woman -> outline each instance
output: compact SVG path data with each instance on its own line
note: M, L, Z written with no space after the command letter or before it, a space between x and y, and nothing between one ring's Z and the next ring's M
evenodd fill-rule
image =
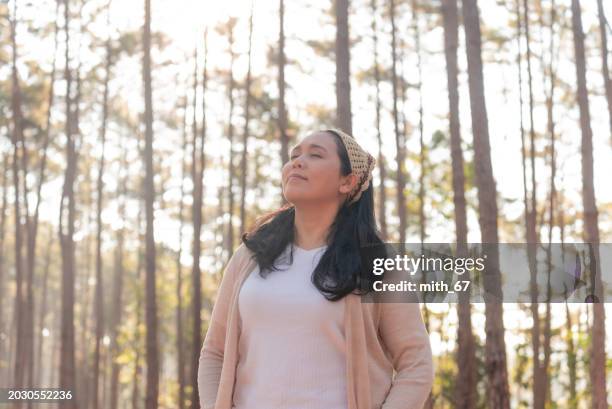
M375 160L350 136L340 130L328 129L310 134L291 150L291 159L282 169L282 191L289 204L257 221L254 228L243 235L241 244L226 267L199 360L198 384L201 408L210 409L420 409L430 393L433 377L432 352L418 303L362 303L360 297L360 247L369 244L382 244L376 228L371 181Z

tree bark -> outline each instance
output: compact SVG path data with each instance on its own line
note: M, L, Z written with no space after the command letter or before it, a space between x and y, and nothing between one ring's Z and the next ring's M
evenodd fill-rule
M143 33L143 47L144 51L143 62L144 97L145 107L144 117L145 125L145 150L144 154L145 168L144 194L145 200L146 228L145 268L146 302L145 314L146 326L146 362L147 366L146 389L146 409L156 409L158 405L159 383L159 362L157 320L156 287L156 253L154 237L154 206L155 190L153 178L153 117L152 94L151 67L151 0L145 0L145 17Z
M23 290L23 282L24 278L22 249L23 245L22 215L21 200L27 197L25 190L26 167L23 167L23 184L24 192L22 197L20 193L20 179L19 161L25 154L25 145L23 141L23 116L21 104L22 97L17 69L17 54L16 37L17 15L17 2L13 2L13 15L10 21L11 29L10 33L11 39L12 60L11 69L11 104L12 116L13 167L15 223L15 284L16 292L14 314L16 329L15 357L13 386L17 388L24 387L29 358L26 349L27 345L26 332L27 314ZM16 402L13 407L18 408L22 407L21 402ZM21 156L19 146L21 142ZM25 215L27 219L27 209Z
M94 303L89 296L89 286L87 283L82 300L83 308L81 334L81 344L75 342L75 387L79 392L75 402L78 407L86 407L90 399L90 389L92 381L92 369L89 365L89 359L90 333L95 321L95 314L88 314L90 303ZM75 71L75 94L71 101L72 111L70 115L71 121L71 150L74 173L72 184L76 182L79 155L81 144L80 120L82 91L82 70L83 62L79 52L77 55L78 66ZM84 280L88 283L91 278L91 235L87 235L85 254L85 268L80 268L82 264L77 263L74 248L74 238L72 255L73 275L72 283L76 283L80 270L85 270L86 274ZM93 203L91 186L93 186L90 173L86 172L85 193L87 200L84 206L85 210L82 215L88 219L82 221L88 226L93 225ZM79 33L77 50L81 49L82 41L84 34L84 21L82 17L85 1L80 1L76 20L79 22ZM73 215L73 220L77 215L75 208L77 199L74 199L74 188L72 188L73 205L70 211L70 200L67 208ZM79 304L76 294L73 298L73 305ZM74 237L74 228L73 226L71 237ZM77 354L80 346L81 356Z
M227 256L228 262L233 253L234 245L234 228L233 224L234 204L233 183L235 175L234 162L233 163L234 151L233 141L234 137L234 129L232 120L234 107L234 99L233 95L235 86L235 82L233 74L234 63L236 56L233 49L234 45L234 29L236 22L234 19L230 19L227 24L227 31L229 46L230 58L229 81L229 87L228 91L229 105L228 132L228 138L230 143L228 171L228 210L229 218L228 223L227 246Z
M463 17L466 40L466 47L468 66L468 76L473 137L475 169L475 180L478 191L479 223L482 243L487 243L488 251L485 266L487 273L484 277L485 303L485 328L487 336L485 346L485 369L489 384L487 401L490 407L500 409L510 409L504 332L501 276L499 266L499 250L497 246L499 242L497 222L498 213L496 198L496 189L491 162L487 110L485 101L479 13L477 0L463 0Z
M64 17L66 37L65 58L66 106L66 166L60 206L59 225L59 231L62 259L62 296L60 369L59 380L60 388L72 391L73 399L66 403L66 407L76 409L78 397L76 387L74 318L75 278L75 246L74 242L75 220L75 209L74 186L77 166L76 161L75 137L73 133L75 125L73 121L77 120L74 116L72 104L72 78L70 66L70 60L69 0L65 0L65 13Z
M426 162L424 138L423 106L422 85L422 64L420 38L418 19L418 6L416 0L411 0L412 27L413 31L415 47L415 51L417 59L417 66L418 78L416 86L418 94L418 110L419 120L418 124L419 136L419 187L418 191L419 203L419 237L422 248L426 238L425 194L425 184ZM427 331L430 331L430 323L431 325L429 310L425 298L421 306ZM434 403L433 391L430 391L429 395L424 405L424 409L433 409Z
M523 197L525 230L527 246L528 263L530 274L530 294L531 300L530 307L533 323L531 330L531 343L533 354L533 381L532 396L534 408L543 409L545 398L542 363L540 357L540 332L541 325L540 320L538 296L536 250L537 237L536 226L536 194L534 156L534 144L535 136L533 110L534 106L532 79L530 38L529 25L529 11L527 2L523 0L523 15L520 9L520 1L517 0L516 6L517 20L517 43L519 52L517 57L518 63L521 149L523 184ZM527 184L527 173L525 137L525 132L523 122L523 93L521 39L523 25L525 29L525 35L527 47L527 63L529 98L530 136L531 180L531 197Z
M8 202L7 198L8 186L8 180L9 160L10 162L9 154L4 154L2 163L3 167L2 188L2 206L0 212L0 293L4 294L5 289L4 282L4 260L5 227L6 223ZM5 333L4 310L4 297L0 301L0 333ZM5 342L3 339L0 343L0 356L7 357L9 353L5 353ZM10 371L8 360L4 362L3 368L6 367ZM4 379L9 379L8 373L4 375Z
M52 240L48 240L45 258L45 260L42 287L42 298L39 313L37 353L36 352L35 359L37 363L37 369L34 381L34 385L42 385L43 380L42 375L45 365L45 359L43 359L43 348L44 340L43 331L45 328L45 320L47 313L48 287L52 245ZM53 235L51 231L50 236Z
M401 243L405 243L406 231L406 204L404 192L406 183L405 180L405 142L403 134L399 126L399 114L397 106L398 92L398 82L396 64L397 66L396 37L395 8L395 0L389 0L389 11L391 24L392 44L391 42L392 60L392 68L391 72L392 76L393 106L393 116L396 146L397 178L397 212L399 220L399 238L400 247L404 247Z
M104 175L105 157L106 133L108 114L108 101L110 73L112 63L111 58L111 49L110 38L108 38L105 45L106 51L105 74L102 108L102 121L100 131L100 142L102 151L99 165L97 183L97 206L96 223L97 227L96 242L96 282L95 305L96 312L95 341L92 401L94 409L98 409L99 405L99 388L101 344L105 319L103 305L104 301L102 270L103 266L102 255L102 216L104 184L103 179ZM110 24L109 17L107 23Z
M91 338L95 321L95 308L91 308L95 301L93 292L89 283L95 276L94 268L92 268L92 235L87 235L84 241L84 249L82 253L83 257L81 263L84 267L79 269L75 274L75 282L80 281L80 286L83 290L79 292L80 298L75 300L75 302L81 304L80 325L80 330L79 339L76 343L76 387L80 392L78 406L88 406L90 403L90 396L92 369L90 361L92 357L90 352ZM93 225L94 202L92 190L90 190L93 185L89 171L86 176L86 185L88 188L85 194L85 199L83 203L84 212L83 221L87 226Z
M222 239L224 233L223 218L225 206L224 200L223 189L222 187L218 187L218 194L219 199L218 206L216 217L217 220L219 220L218 228L218 232ZM215 275L215 285L219 286L221 282L222 275L222 271L219 270Z
M198 142L197 128L194 121L192 148L192 165L191 174L194 188L193 193L193 200L192 215L194 234L192 252L193 256L192 271L192 292L193 324L191 366L190 381L192 386L191 409L199 408L199 395L197 381L198 359L201 346L201 312L202 306L200 261L201 249L201 242L200 238L202 223L203 183L203 174L205 163L204 150L206 127L206 102L207 58L207 41L205 32L205 62L203 72L203 103L202 107L203 117L203 129ZM197 69L196 67L194 82L194 111L197 85ZM197 58L195 64L197 68Z
M601 38L602 72L604 83L607 102L610 133L610 141L612 144L612 79L610 76L608 57L609 52L608 47L606 27L606 19L603 7L603 0L597 0L598 14L600 33Z
M183 300L182 291L183 283L181 258L182 254L183 231L184 225L184 206L185 190L184 181L186 177L188 143L187 134L187 103L188 97L186 93L184 97L183 112L182 141L182 147L181 176L179 210L179 246L176 259L177 269L177 283L176 294L177 298L176 319L176 326L177 336L176 340L177 356L177 374L179 386L179 409L185 409L185 389L186 385L185 374L185 358L184 350L185 346L183 330Z
M546 304L543 348L544 346L543 377L542 383L544 384L545 395L543 399L545 406L552 399L551 394L551 386L550 365L552 351L551 344L552 333L551 326L552 315L551 306L551 301L552 248L552 232L556 222L554 217L557 197L555 178L556 178L556 142L554 112L554 102L556 78L554 52L555 50L555 45L554 41L555 37L556 7L555 0L552 0L550 7L550 23L549 27L550 33L549 51L550 57L548 68L549 74L549 90L546 96L547 120L547 127L551 143L550 146L550 196L549 200L548 231L547 270ZM542 56L542 66L544 66L544 59Z
M417 64L418 78L416 86L418 94L418 107L419 121L418 125L419 133L419 144L420 148L419 155L419 164L420 168L419 177L419 234L421 243L425 242L426 236L425 196L425 178L426 164L424 140L423 106L422 89L422 62L420 46L420 38L418 22L418 6L416 0L411 0L412 20L415 44L415 51L417 59ZM426 408L433 406L430 398L426 404Z
M135 355L132 377L132 390L131 403L132 409L138 409L141 407L140 402L140 388L141 366L141 349L140 344L141 334L140 330L142 319L142 297L140 292L136 293L136 329L133 341L133 347ZM136 269L136 283L142 282L142 272L144 261L144 256L143 247L145 247L145 238L142 232L142 213L144 213L144 202L142 198L145 192L141 191L142 196L139 200L139 205L140 211L137 216L138 236L139 242L137 268ZM143 178L141 185L144 180Z
M386 175L386 167L382 150L381 117L381 103L380 90L381 76L379 64L378 47L377 9L377 0L371 0L372 20L372 28L374 63L374 76L376 92L375 99L376 118L375 123L378 146L378 164L380 183L378 205L378 210L379 220L383 237L386 240L388 236L386 216L386 191L385 187Z
M81 255L80 268L75 271L75 287L83 289L75 296L75 304L80 304L80 326L76 327L77 318L75 316L75 340L77 337L76 332L79 331L78 338L75 342L76 387L79 391L78 406L88 407L90 403L90 396L92 368L89 363L92 356L90 351L92 333L94 332L92 326L95 325L95 308L90 313L90 308L95 301L93 292L89 283L95 276L95 272L92 266L92 252L91 247L92 235L87 235L82 244L83 249ZM85 197L83 201L84 214L83 215L83 223L88 226L93 225L94 211L93 198L93 194L90 189L93 184L89 171L85 176L86 182L83 184L89 188L82 193Z
M55 87L56 65L58 43L59 23L58 25L60 2L57 0L56 5L54 29L54 46L52 68L50 76L50 85L48 97L48 105L43 139L42 154L39 171L39 177L36 196L37 196L36 205L34 212L32 224L32 232L29 246L31 253L30 257L35 260L36 243L38 228L39 212L42 196L41 198L42 188L46 175L46 167L48 152L48 148L50 141L51 117L51 112L55 98ZM33 368L32 374L36 374L36 379L40 380L43 364L42 356L41 355L43 339L42 333L39 331L35 337L38 341L39 353L34 361L36 365L36 369ZM47 262L45 265L45 279L43 301L46 305L46 283L49 266ZM46 311L46 307L42 307L40 317L40 328L42 331L44 314ZM39 385L40 381L34 383ZM47 254L47 258L51 256Z
M241 187L240 218L241 227L240 228L240 236L246 232L246 211L245 206L246 202L247 178L248 169L247 162L248 142L249 134L250 108L252 96L251 93L251 84L252 80L251 75L251 65L253 22L253 3L251 3L251 11L249 20L248 61L247 75L245 85L245 91L246 95L245 102L245 119L242 144L243 143L241 162L241 177L240 181Z
M567 352L567 363L569 378L569 392L568 409L578 409L577 390L577 359L573 337L572 318L567 300L565 303L566 321L566 332L565 336Z
M287 112L285 104L285 90L286 86L285 79L285 67L286 63L285 48L284 17L284 0L279 0L279 38L278 42L279 46L278 55L278 86L279 92L278 111L278 123L281 146L281 150L280 154L281 158L281 169L289 160L289 137L287 132L288 124ZM286 198L281 193L281 206L287 203Z
M349 31L348 14L349 0L334 0L333 4L336 20L336 34L335 47L336 69L336 93L337 107L336 126L352 136L351 94L350 79L350 50Z
M123 285L125 271L124 266L125 229L126 211L126 199L128 191L127 184L128 175L127 162L127 150L122 142L122 157L119 171L119 175L124 171L117 194L119 202L119 216L122 221L122 225L117 233L117 246L114 270L113 299L113 314L111 332L111 356L112 360L111 369L110 392L110 409L117 409L118 405L119 387L119 378L121 367L116 360L120 352L118 338L121 321L121 317L123 313Z
M586 70L584 38L579 0L572 0L572 24L576 65L577 88L577 101L579 106L582 137L581 147L582 167L582 193L585 230L584 234L585 240L592 248L591 277L591 288L595 301L593 305L592 342L590 353L590 381L592 389L592 409L607 409L606 375L605 326L604 294L599 253L599 247L598 213L593 183L593 156L592 133L586 79Z
M458 19L457 0L444 0L442 4L442 13L444 29L444 38L449 108L449 121L452 173L453 196L457 247L457 257L467 257L467 217L465 193L464 159L461 144L459 100L458 65L457 61L458 39ZM477 400L477 376L475 342L471 319L471 306L469 300L469 293L460 292L457 306L458 326L456 358L457 360L458 372L454 395L456 409L475 409Z

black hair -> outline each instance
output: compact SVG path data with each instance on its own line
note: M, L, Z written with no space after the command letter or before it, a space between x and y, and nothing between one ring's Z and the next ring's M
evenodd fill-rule
M374 281L371 273L362 273L362 264L360 248L369 245L382 245L381 233L377 230L374 208L374 196L372 184L368 187L357 201L350 204L346 201L340 207L326 239L327 247L312 275L311 280L317 289L330 301L336 301L353 292L362 294L364 289L371 288L364 281ZM264 279L270 272L278 270L274 263L288 246L294 242L295 207L289 203L257 219L253 228L242 235L242 240L246 247L252 251L260 269L260 274ZM332 130L325 130L334 136L341 165L341 176L347 176L352 171L347 151L339 135ZM293 263L293 246L291 246L290 263Z

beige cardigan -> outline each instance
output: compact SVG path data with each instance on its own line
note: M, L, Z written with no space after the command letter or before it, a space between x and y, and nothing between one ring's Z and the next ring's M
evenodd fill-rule
M350 294L338 302L345 302L345 333L347 345L347 389L348 409L421 409L430 392L433 381L433 366L430 342L423 322L418 303L383 302L377 303L362 303L359 295ZM238 342L240 331L237 303L240 287L256 265L251 252L245 245L241 244L231 258L225 270L199 359L198 382L201 409L231 409L237 362Z

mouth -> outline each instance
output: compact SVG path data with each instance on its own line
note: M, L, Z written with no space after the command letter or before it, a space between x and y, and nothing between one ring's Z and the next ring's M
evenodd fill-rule
M290 175L287 179L287 181L289 181L293 179L302 180L306 181L307 179L304 177L297 175L293 174L295 175Z

